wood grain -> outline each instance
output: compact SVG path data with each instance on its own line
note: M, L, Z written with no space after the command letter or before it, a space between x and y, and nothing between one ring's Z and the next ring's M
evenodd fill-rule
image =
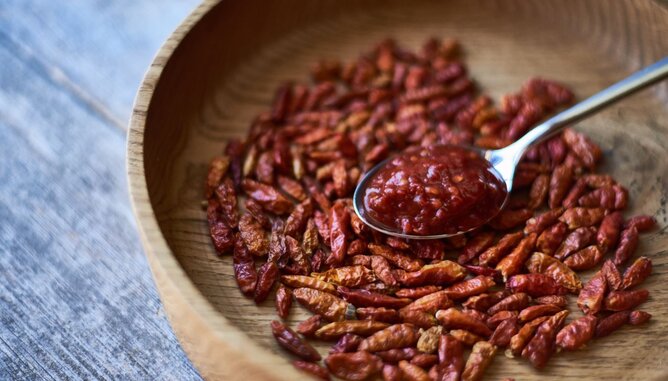
M201 380L198 374L181 349L167 321L136 233L128 198L124 167L125 123L131 109L132 97L154 52L195 1L132 1L103 2L1 1L0 8L0 190L0 380Z
M394 36L403 44L415 49L427 36L457 36L462 42L472 76L494 96L517 90L528 77L540 75L567 83L582 98L624 77L630 70L668 55L668 11L656 3L643 0L627 2L577 1L519 1L381 2L275 2L207 1L175 32L155 60L138 95L129 133L128 165L132 199L149 259L172 325L191 358L206 378L290 380L300 376L287 363L287 356L277 348L269 332L268 322L276 316L271 301L258 306L241 296L234 281L230 258L217 258L210 243L204 212L200 208L201 189L209 159L221 150L228 137L243 135L254 115L267 108L276 86L286 80L307 81L308 68L321 57L352 58L386 36ZM634 96L577 126L595 139L605 149L605 170L629 187L634 203L629 213L649 213L658 217L661 229L643 237L640 252L653 258L656 272L647 284L653 295L645 308L657 316L647 328L627 328L581 352L558 355L544 371L538 373L524 363L499 357L490 370L489 380L510 376L524 380L544 378L600 380L607 379L666 379L668 370L663 358L668 352L666 310L668 294L663 286L667 275L666 195L668 191L668 111L664 86ZM292 325L308 316L302 309L289 318Z

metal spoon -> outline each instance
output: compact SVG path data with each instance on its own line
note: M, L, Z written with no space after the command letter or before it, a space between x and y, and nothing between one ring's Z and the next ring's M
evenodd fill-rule
M507 195L502 207L505 205L513 185L513 179L516 167L521 157L531 145L542 142L567 126L587 117L608 105L637 91L668 77L668 56L659 61L635 73L630 76L547 120L535 127L511 145L497 150L483 150L473 147L466 147L477 152L489 162L498 175L505 183L507 190ZM362 221L372 228L386 234L399 237L413 239L436 239L449 237L465 233L477 228L477 226L470 229L452 234L426 235L417 235L407 234L387 226L374 219L367 213L364 198L369 181L378 170L388 163L390 158L373 167L358 184L354 192L353 201L355 211Z

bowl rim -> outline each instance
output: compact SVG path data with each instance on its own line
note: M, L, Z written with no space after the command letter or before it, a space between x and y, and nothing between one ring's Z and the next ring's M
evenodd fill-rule
M171 327L191 362L196 365L198 371L203 372L195 357L184 345L184 338L178 335L166 304L166 292L159 285L160 281L165 280L171 284L170 294L177 293L169 299L180 297L215 337L216 341L239 356L243 356L244 363L256 365L257 369L268 370L269 365L288 364L287 360L270 352L254 341L242 330L233 324L213 306L199 290L176 259L160 228L151 203L146 182L143 143L148 111L151 106L154 93L163 72L173 54L193 28L222 0L203 0L181 22L160 47L145 73L134 100L127 136L126 151L126 171L131 205L142 245L150 267L153 279L166 312ZM290 366L278 372L262 372L263 379L292 380L304 376ZM234 345L225 345L229 342Z

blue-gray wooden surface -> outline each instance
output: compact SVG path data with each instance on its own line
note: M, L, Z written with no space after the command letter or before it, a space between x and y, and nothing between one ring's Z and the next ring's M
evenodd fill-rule
M192 380L201 379L182 351L166 319L141 248L128 198L124 164L126 129L133 98L144 71L164 39L197 3L193 0L0 0L0 380L116 379L129 380Z

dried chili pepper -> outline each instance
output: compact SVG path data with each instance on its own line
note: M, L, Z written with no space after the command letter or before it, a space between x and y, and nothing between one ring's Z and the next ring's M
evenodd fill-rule
M648 231L652 229L656 226L656 220L654 217L646 215L640 215L630 218L624 225L624 229L628 229L634 226L638 232L644 232Z
M364 351L350 353L334 353L326 357L324 361L327 368L333 375L342 379L352 381L361 381L366 380L376 375L382 370L383 362L379 357Z
M623 291L611 291L606 297L604 301L604 309L611 311L623 311L632 309L645 302L649 295L648 290Z
M447 283L453 283L462 279L466 276L466 272L464 268L455 262L445 260L437 263L426 265L417 271L404 273L405 275L396 279L405 286L412 287L430 285L439 285Z
M520 274L510 277L506 283L506 287L514 293L525 293L533 297L542 297L550 295L562 295L567 293L567 289L562 286L552 277L544 274L536 273L532 273L530 274Z
M544 304L542 305L537 305L528 307L524 309L519 313L518 317L520 321L524 323L535 319L539 317L549 315L553 315L564 309L561 307L556 305L548 304Z
M532 218L526 221L526 225L524 229L524 234L529 234L533 233L540 234L546 229L556 223L561 215L565 210L562 208L556 208Z
M488 314L492 315L500 311L519 311L527 307L531 303L531 298L526 293L522 293L518 292L510 295L495 304L487 310Z
M349 289L345 287L338 287L337 291L345 300L354 305L362 307L376 307L397 308L401 308L413 302L411 299L402 299L362 289Z
M285 197L277 190L271 186L248 179L244 179L242 183L243 191L257 202L267 211L280 215L289 213L293 206L292 202Z
M403 322L413 324L416 328L428 329L439 324L433 314L418 310L399 310L400 317Z
M266 299L271 291L278 277L279 269L276 263L271 261L268 261L260 267L258 271L257 282L254 293L254 299L256 303L260 303Z
M513 355L520 355L528 343L534 335L539 326L544 322L550 318L549 316L544 316L529 322L520 328L517 334L511 337L509 349Z
M418 366L408 362L406 360L402 360L397 364L402 372L402 379L408 381L431 381L426 371Z
M621 289L626 290L633 287L643 283L646 278L651 274L652 270L652 262L650 258L644 257L640 257L630 266L626 270L623 275Z
M249 251L241 239L237 239L234 245L233 266L237 283L242 293L247 296L252 296L255 291L257 280L257 274L254 261Z
M556 346L555 342L556 336L560 329L569 311L564 310L550 317L538 327L534 336L522 351L522 356L530 361L534 367L539 369L544 367L547 362L554 352Z
M337 202L332 206L329 221L330 219L330 239L331 253L325 262L331 266L340 265L343 261L346 254L349 236L349 232L350 216L346 204L342 202Z
M524 235L520 232L506 234L502 237L497 244L489 248L479 255L479 265L495 265L519 243L523 236Z
M553 170L549 186L550 190L548 203L550 208L555 208L559 206L566 195L573 181L573 170L568 165L559 165Z
M426 312L431 314L435 313L438 309L445 309L451 307L453 304L449 297L447 292L443 290L425 296L414 301L402 308L402 310L407 311L419 311Z
M534 298L534 302L538 304L551 304L556 305L563 308L567 306L568 305L568 301L566 297L561 295L545 295L547 296L542 296Z
M577 301L578 307L586 314L590 314L594 315L600 311L602 307L604 298L607 290L607 283L603 272L599 271L593 276L580 292Z
M487 248L492 244L495 237L495 233L491 231L485 231L475 235L472 239L467 242L458 258L458 263L463 264L467 263L473 259L480 253Z
M418 339L418 335L413 325L409 324L396 324L375 333L361 342L359 348L360 351L376 352L397 348L401 348L415 345Z
M276 303L275 303L278 315L283 319L286 319L289 314L289 311L292 304L292 291L286 287L280 286L276 293Z
M461 379L463 381L477 381L482 379L484 373L491 363L496 353L497 347L490 343L485 341L480 341L474 345L464 368Z
M330 321L339 321L345 319L348 306L345 301L329 293L304 287L293 290L293 294L298 302L313 313L318 314Z
M301 334L306 337L313 337L318 329L322 326L323 320L320 315L314 315L309 318L299 323L296 328L297 332Z
M596 266L602 259L604 253L595 245L591 245L574 253L566 258L563 263L573 270L577 271L581 271L588 270Z
M404 348L397 348L376 352L374 354L381 358L384 362L389 363L397 363L403 360L410 360L419 353L417 349L413 347L406 347Z
M577 293L582 287L579 277L567 266L562 262L555 258L536 251L527 261L525 265L530 272L544 274L550 276L562 286L573 293Z
M360 307L356 309L356 315L358 319L365 320L373 320L393 324L399 323L401 319L398 311L394 309L391 309L383 307Z
M505 319L497 326L489 340L490 343L498 347L507 347L510 343L511 338L519 332L519 325L516 317L513 318Z
M470 297L461 305L468 309L472 309L480 311L486 311L492 306L502 300L510 294L506 290L487 294L483 294Z
M496 269L499 270L505 279L518 273L526 260L531 254L532 250L534 249L537 236L535 233L531 233L524 238L512 252L505 257L497 264Z
M628 311L624 311L616 312L606 317L599 320L596 326L595 337L599 338L607 336L621 327L628 322L631 312L627 310Z
M619 243L615 252L614 264L620 265L626 262L634 253L638 245L639 240L638 236L638 232L635 226L630 226L632 227L626 229L621 232Z
M309 344L301 339L294 331L280 322L275 320L271 322L272 333L279 345L290 352L307 361L319 361L321 358L320 354Z
M639 311L635 310L637 311L633 311L629 314L628 323L635 326L636 325L640 325L644 324L651 319L652 315L644 311Z
M536 246L539 251L552 256L559 247L568 233L568 229L567 225L562 222L557 222L557 223L548 228L541 233L538 237L536 244Z
M377 255L383 257L387 260L394 265L407 271L418 271L424 264L419 260L410 258L409 256L402 254L397 251L385 246L374 244L369 244L368 248L373 255Z
M436 318L440 324L449 329L463 329L484 337L488 337L493 333L485 323L473 318L469 315L463 313L455 308L449 308L446 310L440 310L436 312Z
M335 345L332 346L329 353L342 353L353 352L357 351L359 344L364 338L360 336L355 334L349 333L342 335Z
M573 321L560 330L556 337L556 344L561 348L571 351L579 349L588 343L594 336L598 319L592 315L586 315Z
M546 174L540 174L533 182L530 190L529 197L529 202L528 207L531 209L537 209L544 204L546 200L548 195L549 189L550 176Z
M519 313L517 311L501 310L486 319L481 319L486 322L487 326L491 329L496 329L503 321L514 318L517 318Z
M311 276L317 279L327 282L346 287L358 287L362 285L374 282L376 278L373 272L369 269L360 265L353 266L346 266L333 268L322 273L312 273Z
M483 293L495 285L494 279L492 277L484 276L476 276L476 277L466 280L460 282L446 288L443 291L449 298L455 300L477 295Z
M336 321L323 326L315 332L315 337L324 340L333 340L338 338L347 334L352 334L362 336L368 336L376 332L388 327L388 323L379 322L371 320L345 320L343 321Z
M321 380L326 381L330 381L331 379L327 370L321 366L317 364L310 362L300 360L296 360L292 362L293 366L299 370L314 376Z
M383 257L374 255L375 256L371 256L371 267L376 277L377 278L384 283L389 286L396 286L398 283L392 274L390 265L387 260Z
M418 299L422 297L433 293L441 290L443 288L439 286L429 285L431 286L425 286L414 288L403 288L399 290L394 295L400 298Z

